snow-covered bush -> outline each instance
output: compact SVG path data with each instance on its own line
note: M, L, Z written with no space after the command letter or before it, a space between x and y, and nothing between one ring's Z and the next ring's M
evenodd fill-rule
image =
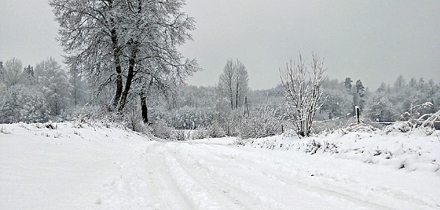
M28 123L37 122L47 122L49 119L49 109L44 97L41 93L36 90L29 89L22 85L14 85L4 92L0 93L0 123L9 123L20 122L20 121Z
M193 131L193 135L190 137L193 139L202 139L209 138L209 131L207 129L203 128L199 128L198 130Z
M305 153L309 153L312 155L316 154L318 152L336 154L334 153L339 153L338 148L338 146L334 143L330 143L327 141L320 141L313 139L312 139L305 145L306 147L304 151Z
M347 126L346 123L347 123L346 120L338 119L335 120L319 121L314 122L312 127L312 131L313 129L314 133L319 134L324 132L331 133L335 131L336 130L343 128Z
M350 132L364 132L369 133L373 132L378 131L378 129L369 124L363 123L358 124L356 123L351 123L353 124L349 124L346 128L343 128L342 130L347 133Z
M186 135L186 131L182 130L175 130L171 132L171 134L170 138L174 140L180 141L184 141L189 139L189 136ZM156 137L158 137L157 135Z
M367 101L367 102L366 106L369 107L366 112L366 116L373 120L376 120L382 122L391 122L395 120L398 115L393 104L389 101L389 96L383 93L377 93L370 97Z
M281 134L283 122L279 118L276 109L270 109L266 107L259 110L250 116L242 118L237 126L239 135L239 137L243 139L254 138L258 138L270 136L278 134Z
M209 137L216 138L224 137L226 134L222 127L221 127L217 121L213 121L213 122L209 127L208 125L207 130Z
M200 127L208 127L215 120L220 118L220 113L213 108L203 107L193 107L186 106L171 110L162 108L158 108L150 109L150 115L151 119L155 119L164 120L169 125L177 129L197 129Z
M434 133L435 131L435 122L440 119L440 111L437 111L437 112L433 114L421 124L420 128L425 134L430 135Z
M165 121L159 120L149 126L152 128L151 132L155 137L163 139L171 139L173 132L173 128L169 127Z
M410 121L399 121L387 126L382 130L386 133L384 134L388 134L392 132L401 132L405 133L411 131L416 125Z

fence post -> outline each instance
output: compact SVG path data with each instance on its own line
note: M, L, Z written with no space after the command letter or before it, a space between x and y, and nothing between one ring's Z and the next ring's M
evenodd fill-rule
M355 110L357 119L357 124L360 124L360 110L359 106L355 106Z

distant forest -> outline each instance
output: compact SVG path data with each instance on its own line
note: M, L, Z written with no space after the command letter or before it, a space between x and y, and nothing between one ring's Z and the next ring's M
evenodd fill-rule
M219 83L209 87L202 87L180 84L167 95L156 92L150 93L147 101L149 109L147 110L149 118L148 125L161 138L178 138L171 133L176 130L206 130L205 136L240 136L244 138L268 136L281 133L283 129L288 129L291 124L285 98L285 92L281 85L265 90L252 90L247 87L247 71L244 65L238 61L228 60L223 73L219 79ZM87 78L79 71L63 69L52 57L39 63L34 67L29 65L24 67L19 59L13 58L4 62L0 62L0 123L9 123L24 122L29 123L53 121L57 122L75 120L83 118L123 122L129 129L138 130L146 126L141 119L141 101L133 100L127 105L122 116L108 111L108 105L113 93L112 89L102 90L99 95L93 90ZM352 78L332 79L325 77L322 82L323 104L316 114L314 121L329 124L333 126L353 121L355 105L360 107L362 121L379 125L383 123L418 119L440 110L440 84L430 79L426 82L424 78L411 78L407 81L403 76L399 76L392 85L383 83L375 90L364 87L360 78L354 82ZM241 67L246 77L239 95L230 97L224 76L228 71L228 64L232 69L235 64ZM323 129L315 126L315 130Z

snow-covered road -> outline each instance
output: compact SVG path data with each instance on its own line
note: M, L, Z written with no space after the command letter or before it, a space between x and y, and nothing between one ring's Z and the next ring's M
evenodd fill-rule
M434 173L396 170L386 165L368 164L355 160L336 158L330 155L311 155L296 151L273 150L233 145L233 139L209 139L187 142L169 142L151 141L145 137L118 129L96 128L89 127L77 129L68 124L60 124L56 130L50 130L29 125L0 125L4 132L0 134L0 209L440 209L440 177Z

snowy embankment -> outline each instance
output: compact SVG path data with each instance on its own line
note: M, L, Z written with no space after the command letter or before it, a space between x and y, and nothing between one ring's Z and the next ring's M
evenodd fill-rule
M275 137L244 141L245 146L230 144L236 139L230 138L201 140L186 142L173 142L151 141L148 137L120 129L88 126L76 128L71 123L57 124L55 130L36 124L0 125L0 209L440 209L440 176L438 166L440 159L440 143L435 135L428 136L415 132L410 134L392 133L386 135L379 132L360 132L334 133L313 138Z
M379 130L369 126L354 125L345 129L340 129L330 132L325 132L319 136L300 139L296 136L287 137L283 136L277 136L266 138L237 141L242 145L251 146L255 148L263 148L279 150L289 150L300 151L311 155L320 154L331 155L337 158L358 160L368 164L373 164L388 165L392 168L407 171L433 172L440 177L440 130L428 136L420 130L416 129L412 131L404 133L396 129L389 129Z

